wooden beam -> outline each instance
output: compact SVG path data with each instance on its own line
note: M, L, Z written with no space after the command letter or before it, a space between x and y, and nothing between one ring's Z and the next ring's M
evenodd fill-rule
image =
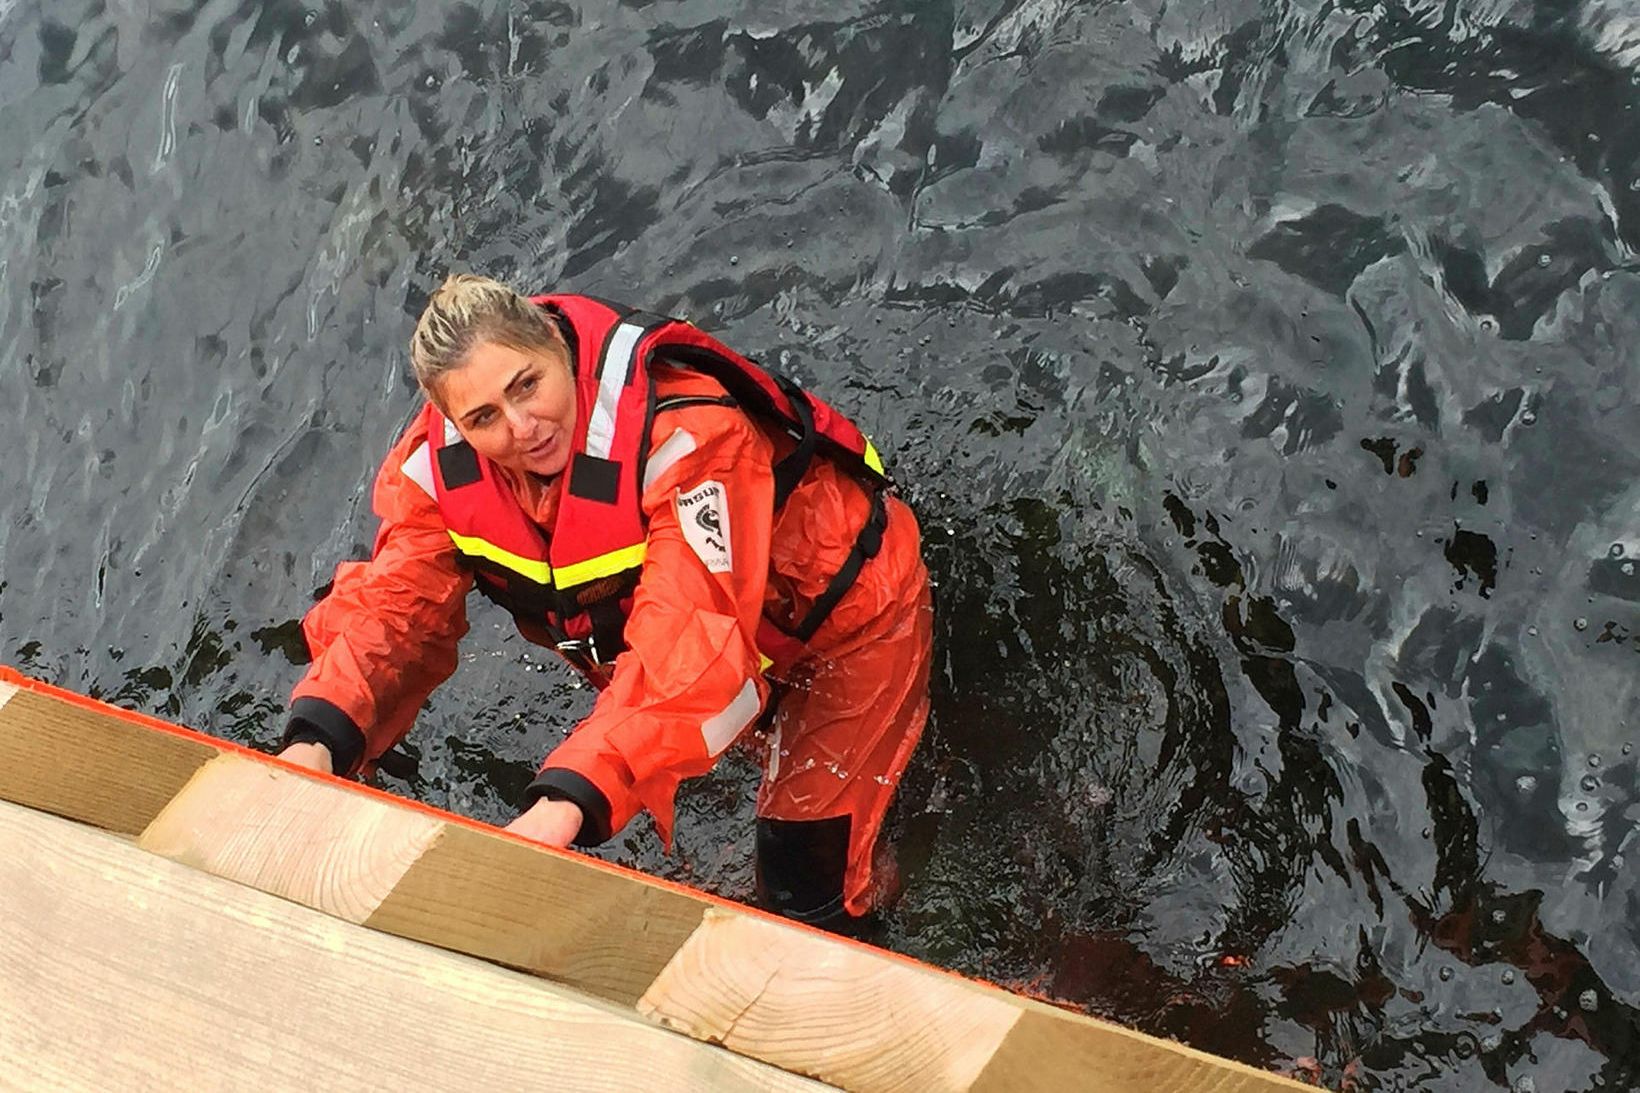
M344 781L295 773L247 753L223 753L201 768L139 836L139 847L372 928L527 970L628 1005L635 1002L700 923L707 901L660 885L634 883L635 874L589 863L588 859L452 822L429 810L410 809L386 795L362 793Z
M452 823L368 918L366 925L536 972L631 1007L699 924L711 902L692 894L655 883L634 883L633 874L588 866L588 861Z
M835 939L762 917L712 910L641 999L638 1010L668 1026L846 1088L902 1091L969 1089L1013 1026L1020 1012L1013 999L1001 992L975 989L971 983L908 962L893 960L863 946L839 944Z
M438 836L445 825L430 814L397 810L381 800L350 791L340 782L300 777L244 754L222 753L204 764L136 840L141 848L359 924L364 922Z
M139 846L195 867L366 926L526 970L631 1008L659 1023L799 1073L860 1090L1043 1090L1067 1087L1140 1093L1259 1093L1310 1088L1284 1078L1052 1007L573 853L543 847L467 820L113 710L13 677L21 689L0 707L0 796L125 831L141 817ZM109 786L143 780L129 772L147 772L139 804L114 807ZM84 764L108 772L88 784L47 770Z
M753 1090L800 1091L822 1086L649 1024L624 1011L531 976L371 931L153 856L105 833L8 804L0 804L0 1016L0 1086L22 1089L113 1089L428 1090L513 1088Z
M135 715L114 717L102 704L68 700L64 694L12 682L0 681L13 689L0 706L0 798L128 835L137 835L180 790L199 767L219 753L220 748L206 738L160 729Z

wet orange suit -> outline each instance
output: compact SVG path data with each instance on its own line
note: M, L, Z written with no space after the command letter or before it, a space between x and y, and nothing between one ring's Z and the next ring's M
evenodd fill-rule
M870 490L826 458L815 458L783 507L775 510L772 464L793 442L736 407L702 401L725 394L715 379L658 363L653 368L658 404L696 395L694 402L654 413L641 498L647 550L623 633L626 644L591 712L546 759L528 794L575 801L585 816L576 844L595 845L618 831L643 807L669 841L678 782L707 772L727 747L755 724L772 698L756 642L760 619L800 620L847 558L871 512ZM882 545L780 681L757 804L758 894L773 910L822 925L871 911L874 898L873 853L886 809L927 719L932 610L917 524L909 507L888 495ZM381 522L370 561L342 563L331 591L303 620L313 662L293 693L288 742L315 740L329 745L338 773L356 773L403 739L428 694L453 673L473 574L461 564L424 471L413 459L424 435L420 417L388 454L375 482L373 506ZM680 519L679 507L710 482L721 484L728 534L728 556L706 550ZM559 507L558 485L497 468L525 514L550 535Z

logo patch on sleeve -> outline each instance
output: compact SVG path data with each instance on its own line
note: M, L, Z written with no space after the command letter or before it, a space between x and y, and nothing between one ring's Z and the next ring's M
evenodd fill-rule
M724 486L718 481L708 480L686 493L679 489L676 500L679 522L687 541L709 572L719 573L732 571L729 515Z

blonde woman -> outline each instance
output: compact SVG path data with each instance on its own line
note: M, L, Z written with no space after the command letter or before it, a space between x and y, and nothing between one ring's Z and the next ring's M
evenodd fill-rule
M885 811L927 719L931 601L914 514L893 494L874 447L839 412L686 323L573 294L525 297L492 280L458 274L434 293L413 334L412 362L427 403L381 465L373 498L381 523L371 561L343 564L331 592L303 620L313 662L294 692L283 757L317 769L356 775L406 735L425 697L454 671L468 593L476 587L509 609L526 638L553 647L600 689L593 710L546 759L511 830L549 845L597 845L646 808L669 840L678 782L705 773L741 734L766 726L768 759L757 802L756 858L759 900L772 910L821 927L846 928L881 898L874 854Z

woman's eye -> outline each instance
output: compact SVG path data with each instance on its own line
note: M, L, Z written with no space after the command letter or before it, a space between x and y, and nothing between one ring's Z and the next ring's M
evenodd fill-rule
M538 385L538 379L534 376L530 376L521 381L519 387L520 393L526 395L532 393Z

